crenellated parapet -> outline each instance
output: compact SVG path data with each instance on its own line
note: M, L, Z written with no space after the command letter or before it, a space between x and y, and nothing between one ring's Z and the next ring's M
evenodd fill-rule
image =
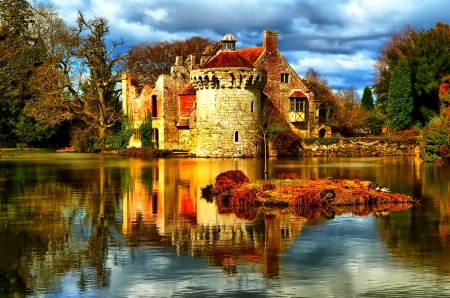
M263 89L267 81L267 75L265 70L253 68L211 68L207 69L200 69L192 70L190 74L190 81L196 90L209 89Z

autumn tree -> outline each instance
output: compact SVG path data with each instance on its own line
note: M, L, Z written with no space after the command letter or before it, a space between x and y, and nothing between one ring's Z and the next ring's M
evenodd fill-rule
M337 131L344 135L351 135L355 133L364 128L367 121L368 114L361 108L360 103L360 99L356 89L354 86L349 86L345 88L338 88L335 94L336 99L338 104L334 107L332 119L332 126L334 131Z
M310 91L314 92L314 98L315 102L319 103L325 107L326 111L326 121L328 125L332 125L332 116L335 110L336 112L339 105L335 96L328 84L328 82L318 71L311 67L309 67L304 77L303 82ZM309 120L312 121L312 119Z
M40 86L40 97L27 107L27 113L39 121L45 121L49 123L59 123L70 122L72 126L72 135L77 138L76 142L83 142L91 138L102 138L108 134L108 130L121 122L121 105L119 101L121 90L118 85L121 79L121 75L125 54L117 53L117 46L124 44L123 40L116 41L107 39L109 32L108 22L105 18L97 17L87 20L82 12L78 12L77 27L71 28L64 24L61 19L51 11L41 13L44 22L39 29L39 34L45 35L48 40L47 54L50 62L40 69L42 75L35 77L36 85Z
M409 127L413 122L413 108L414 108L412 92L411 74L408 62L403 58L393 72L390 84L388 100L388 111L387 109L388 124L389 128L394 130L405 129Z
M177 56L182 56L185 60L190 54L197 53L202 53L209 46L214 45L213 41L198 36L194 36L184 40L163 41L154 43L142 43L131 47L129 53L127 60L127 67L131 75L136 81L138 86L142 86L145 84L153 85L161 74L169 74L171 68L175 63Z

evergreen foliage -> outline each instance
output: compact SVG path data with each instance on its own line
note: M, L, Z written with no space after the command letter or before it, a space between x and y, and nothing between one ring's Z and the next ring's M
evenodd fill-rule
M16 142L24 136L19 137L15 134L19 118L25 116L21 113L27 102L34 98L34 94L30 80L35 71L43 62L45 58L42 49L42 42L30 33L28 28L32 25L32 9L28 2L23 0L2 0L0 3L0 142Z
M407 129L413 122L413 110L414 108L412 91L411 74L407 60L401 60L394 71L391 80L389 89L387 118L388 126L391 130Z
M439 105L438 92L441 78L450 72L450 65L448 57L445 53L450 53L450 25L438 22L434 27L426 31L424 30L415 31L409 26L405 26L402 31L395 34L385 43L375 63L375 72L373 90L377 97L377 105L380 105L382 112L387 111L388 92L393 74L399 61L403 59L407 60L411 71L412 92L414 108L413 113L413 123L419 121L424 125L435 115L439 113Z
M437 161L441 158L440 155L440 149L442 145L450 145L449 141L449 137L450 129L444 125L440 123L436 123L427 127L423 131L423 147L421 148L420 157L426 162L433 162Z
M370 110L369 111L374 109L374 103L371 89L367 86L364 88L363 95L361 101L361 107L366 110Z
M142 147L147 148L152 148L154 147L154 143L152 141L153 128L152 127L152 119L150 115L148 115L145 122L141 124L140 129L139 127L141 137Z

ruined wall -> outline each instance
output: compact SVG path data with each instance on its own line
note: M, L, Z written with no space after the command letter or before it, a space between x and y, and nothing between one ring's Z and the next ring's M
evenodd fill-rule
M196 112L197 121L196 126L197 144L195 150L196 155L202 157L230 157L257 156L261 148L258 136L257 121L260 114L262 90L266 81L266 71L250 68L218 68L216 69L200 69L191 71L191 82L197 91Z
M152 123L154 123L153 128L158 128L159 138L159 149L180 149L179 140L179 129L175 126L178 122L180 112L179 95L181 91L189 83L189 74L186 68L182 66L174 66L170 75L161 75L158 79L155 85L155 91L153 95L157 95L157 116Z

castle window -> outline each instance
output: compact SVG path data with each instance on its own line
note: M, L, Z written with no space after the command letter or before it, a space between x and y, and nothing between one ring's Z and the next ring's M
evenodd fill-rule
M152 99L151 103L152 109L152 117L155 118L157 117L157 99L156 95L152 95Z
M239 135L238 131L235 131L234 138L234 142L239 142Z
M303 98L291 98L290 101L291 106L290 110L293 112L305 112L305 99Z
M254 103L252 100L250 108L252 114L254 111Z
M289 74L283 73L280 75L280 79L281 83L288 83L289 81Z
M141 139L140 134L140 129L134 129L133 132L133 136L134 140L139 141Z
M158 129L153 129L152 132L153 132L152 135L152 141L157 149L159 146L159 134Z

